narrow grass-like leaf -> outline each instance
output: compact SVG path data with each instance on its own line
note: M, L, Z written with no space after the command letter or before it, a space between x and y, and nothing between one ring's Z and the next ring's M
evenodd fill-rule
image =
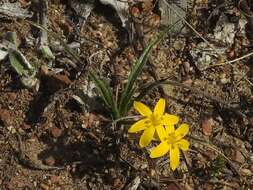
M120 113L123 117L126 114L129 101L131 99L131 95L132 97L134 91L132 90L134 86L134 84L137 78L140 74L143 68L143 67L147 61L149 52L150 52L152 47L157 43L157 40L148 44L148 45L144 50L142 54L135 64L128 78L128 81L125 88L124 89L120 98L119 107Z
M111 109L112 113L113 119L118 119L119 117L119 113L116 105L114 101L113 100L113 95L111 90L108 84L102 80L98 78L98 76L93 72L89 72L89 75L92 80L95 84L98 90L101 97L107 106Z
M118 107L120 115L123 116L128 112L131 106L131 99L134 93L134 84L137 78L140 74L142 70L148 59L149 54L153 46L157 44L162 40L166 33L172 29L175 25L176 23L172 25L168 27L167 27L158 35L156 39L150 42L145 48L140 57L136 62L132 70L129 75L127 84L123 91L119 101Z
M44 44L41 48L41 52L43 57L49 60L54 60L55 58L55 57L51 50L49 46L45 45Z
M150 42L144 50L140 57L136 62L128 78L128 81L125 88L124 89L120 98L119 105L119 111L121 116L124 116L128 111L130 107L131 99L134 92L133 87L134 89L134 84L137 78L140 74L144 66L148 59L149 54L153 46L160 42L160 41L164 36L174 25L172 25L164 30L164 31L160 33L156 39Z

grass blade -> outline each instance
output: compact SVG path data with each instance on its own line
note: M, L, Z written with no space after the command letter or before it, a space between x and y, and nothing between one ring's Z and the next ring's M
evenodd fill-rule
M108 84L102 80L98 78L98 76L93 72L89 72L89 75L92 80L95 84L98 90L101 97L105 103L112 111L113 120L114 119L118 119L119 117L119 115L117 107L114 101L113 102L113 97L112 92Z
M148 44L148 45L144 50L142 54L135 64L128 78L128 82L125 87L121 97L120 96L120 101L119 105L120 113L122 116L127 112L127 108L130 100L132 96L134 91L132 90L135 82L137 78L140 74L143 68L143 67L147 61L149 52L150 52L152 47L157 43L157 40L156 40L152 42Z
M156 39L150 42L144 50L140 57L136 62L128 78L128 81L125 88L124 89L120 98L119 105L119 111L121 116L124 116L128 111L131 105L131 98L134 92L133 87L134 89L134 84L137 78L140 74L142 70L148 59L149 54L153 46L160 42L160 41L165 35L175 24L173 24L173 25L167 28L162 32L160 33Z

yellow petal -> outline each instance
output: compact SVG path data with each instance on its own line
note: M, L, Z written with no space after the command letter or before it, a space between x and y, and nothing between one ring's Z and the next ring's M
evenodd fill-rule
M179 121L179 117L175 115L167 114L167 113L163 115L162 119L162 123L165 125L174 125L178 123Z
M166 154L170 149L170 145L165 141L161 143L151 151L150 156L152 158L157 158L162 156Z
M188 141L184 139L181 140L175 144L178 145L178 146L181 150L186 151L188 150L190 145L189 141Z
M165 110L165 99L161 98L161 100L160 98L156 105L154 109L154 115L158 116L158 117L163 115Z
M174 133L175 131L175 129L174 125L169 125L165 126L165 127L167 135L168 134Z
M155 130L156 128L156 132L160 140L163 141L166 139L166 133L165 128L161 125L157 125L159 126L156 126Z
M134 101L134 108L143 116L150 116L152 113L153 112L149 109L151 108L149 108L144 104L140 102L136 101Z
M148 127L148 128L144 130L143 134L142 134L140 139L139 144L141 148L148 146L152 140L155 132L155 128L153 127Z
M182 139L189 131L189 125L185 124L181 124L179 127L179 128L176 129L175 134L175 135L177 139L178 140Z
M170 151L170 166L173 171L178 167L180 160L180 154L178 146L174 145L172 145Z
M136 122L130 127L128 131L129 133L133 133L143 130L147 128L147 125L148 119L142 119Z

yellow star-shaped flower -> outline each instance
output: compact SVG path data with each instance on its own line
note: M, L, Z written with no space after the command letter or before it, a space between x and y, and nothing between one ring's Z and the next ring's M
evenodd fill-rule
M129 133L133 133L138 132L144 130L143 134L142 134L140 139L139 144L142 148L148 146L154 137L155 131L157 134L159 138L161 136L164 129L164 125L169 125L169 126L177 124L179 120L179 116L172 115L165 113L165 99L159 99L159 100L156 105L153 112L144 104L140 102L135 101L134 103L134 107L144 118L138 121L132 125L128 131Z
M159 136L161 140L161 143L151 151L150 156L152 158L157 158L163 156L168 152L169 152L170 160L170 166L173 171L178 167L180 160L180 149L186 152L189 148L189 142L183 138L189 131L189 126L186 124L181 124L175 131L174 125L166 126L165 128L161 128L160 131Z

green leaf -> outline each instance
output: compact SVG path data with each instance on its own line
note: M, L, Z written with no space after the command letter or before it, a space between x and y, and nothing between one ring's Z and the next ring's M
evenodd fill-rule
M44 46L41 47L41 52L43 57L49 60L54 60L55 58L55 57L51 50L49 46L44 45Z
M24 74L24 70L25 70L24 66L22 64L20 59L14 51L10 50L9 51L9 58L11 65L17 73L21 76Z
M211 176L218 176L219 174L222 170L223 169L226 167L226 161L223 157L219 155L219 156L212 161L211 164L210 168L209 168Z
M135 91L134 88L134 84L141 72L148 59L149 54L153 46L159 43L163 38L167 32L171 30L175 25L176 23L168 27L164 30L152 41L147 45L144 50L140 57L136 62L133 67L133 68L130 73L128 79L128 81L125 88L124 89L120 98L119 104L118 108L119 108L120 115L123 116L128 112L131 106L132 101L131 99Z
M134 92L133 87L134 89L134 84L141 72L148 59L148 56L153 46L157 44L161 39L163 36L164 35L159 35L156 39L150 42L144 50L140 57L136 62L128 78L128 81L125 88L124 89L120 98L119 107L120 113L123 117L128 111L130 106L129 105L130 102Z
M9 47L8 50L9 58L11 65L16 72L21 76L31 77L34 73L36 69L34 67L26 58L18 49Z
M119 117L119 113L116 105L113 99L113 97L111 89L107 83L100 79L98 77L94 72L89 72L89 75L92 80L95 84L101 97L105 103L112 111L113 120L114 119L118 119Z

